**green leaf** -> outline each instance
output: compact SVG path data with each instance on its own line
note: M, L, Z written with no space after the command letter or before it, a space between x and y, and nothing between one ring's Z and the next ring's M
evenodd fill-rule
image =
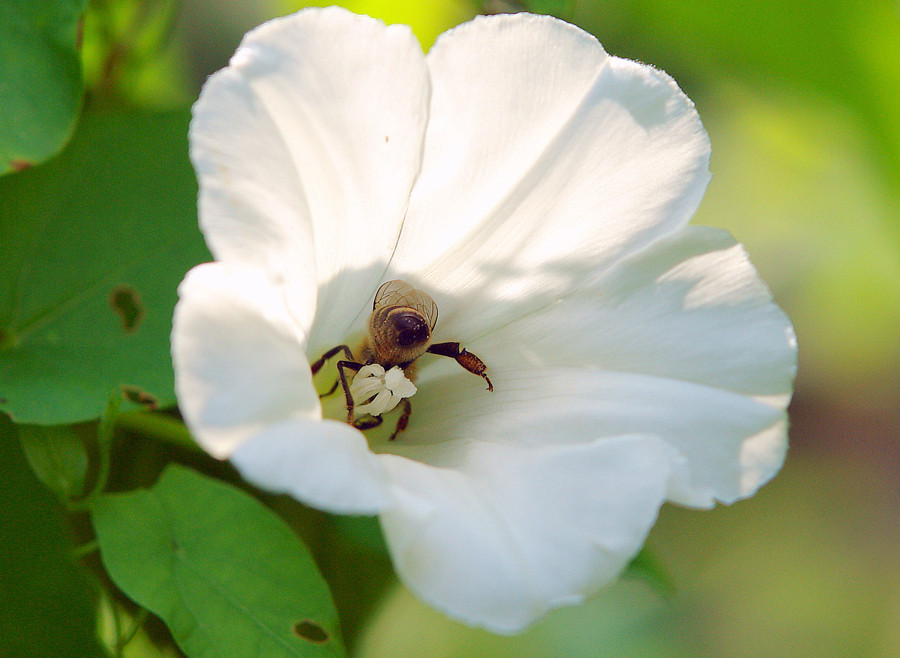
M322 541L317 545L318 564L329 585L340 614L344 639L352 653L356 654L356 643L360 633L364 631L384 599L384 595L397 580L377 517L358 517L338 515L328 515L314 526L318 531L316 539ZM349 569L346 565L365 565L365 569Z
M84 493L84 486L88 463L87 451L84 443L70 426L53 426L22 425L19 428L19 437L26 457L37 477L53 492L66 499L76 498Z
M15 426L0 414L0 462L3 466L0 483L0 611L0 657L45 657L76 656L88 658L105 656L96 638L96 617L94 607L94 595L85 571L72 558L71 528L62 514L59 503L33 475L18 445Z
M188 268L210 258L196 224L196 180L187 156L188 111L172 113L85 114L78 133L64 154L47 165L0 179L0 241L4 246L4 258L0 260L0 408L19 422L34 424L65 424L98 418L112 390L123 387L129 398L148 405L167 406L175 403L169 341L177 285Z
M78 24L88 0L3 0L0 4L0 97L3 101L0 105L0 174L22 169L43 161L58 151L69 138L75 125L82 98L81 66L78 55Z
M570 16L573 12L577 0L532 0L526 3L529 12L545 14L561 17Z
M306 548L281 519L247 494L179 466L169 466L153 489L104 496L93 505L92 514L103 562L113 581L132 599L164 620L182 650L192 657L265 656L344 656L338 628L337 614L327 588Z

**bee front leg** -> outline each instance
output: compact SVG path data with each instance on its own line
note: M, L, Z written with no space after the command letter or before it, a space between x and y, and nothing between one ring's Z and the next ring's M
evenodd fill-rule
M346 376L345 368L357 373L364 365L353 361L342 360L337 363L337 368L340 382L344 391L346 404L348 412L347 422L352 425L354 424L354 401L350 392L350 387L347 381Z
M343 351L348 361L352 361L353 357L352 353L347 345L342 344L331 349L325 353L315 362L311 366L312 375L315 375L322 367L326 361L336 356L339 352Z
M460 349L458 342L447 342L431 345L426 351L430 353L453 358L465 369L474 374L481 376L488 384L488 391L493 391L493 386L489 378L486 373L487 366L480 358L464 349Z
M347 345L338 345L325 353L315 362L310 367L314 377L327 361L335 356L342 351L348 359L352 361L353 357L352 353ZM319 395L319 398L325 398L333 394L336 390L340 380L337 378L331 388L326 392Z

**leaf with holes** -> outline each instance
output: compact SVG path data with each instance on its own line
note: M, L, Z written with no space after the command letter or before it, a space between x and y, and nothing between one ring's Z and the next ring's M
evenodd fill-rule
M326 585L305 546L279 518L246 493L179 466L170 466L152 489L104 496L91 509L104 566L115 583L132 599L164 620L182 650L192 657L265 656L343 656L344 652L339 633L337 615Z
M60 157L43 166L0 179L0 241L5 256L0 260L0 408L22 424L66 424L99 417L112 390L124 388L129 400L165 407L174 403L169 336L178 283L190 267L210 258L196 224L196 180L187 156L188 111L173 113L86 114L72 143Z
M3 101L0 105L0 174L23 169L40 162L57 152L69 138L76 122L82 95L81 65L78 52L79 22L88 0L3 0L0 4L0 97Z

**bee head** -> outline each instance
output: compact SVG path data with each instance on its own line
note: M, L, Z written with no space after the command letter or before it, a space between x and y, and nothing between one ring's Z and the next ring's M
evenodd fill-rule
M394 339L397 345L406 348L419 345L428 341L430 337L430 329L427 323L420 313L414 311L396 310L390 317L390 321L394 335Z
M369 341L374 361L386 367L414 361L426 351L431 341L431 326L426 318L418 310L405 306L395 306L374 310L369 323Z

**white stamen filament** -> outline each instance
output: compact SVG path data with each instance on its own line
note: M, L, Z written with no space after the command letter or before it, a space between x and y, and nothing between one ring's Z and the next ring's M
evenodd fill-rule
M397 365L386 371L380 364L369 364L361 368L354 378L350 386L350 392L356 404L354 412L358 415L367 414L378 416L395 408L403 398L411 397L418 390Z

